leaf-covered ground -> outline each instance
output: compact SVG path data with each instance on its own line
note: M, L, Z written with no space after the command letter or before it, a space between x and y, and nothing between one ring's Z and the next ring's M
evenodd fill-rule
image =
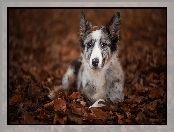
M120 11L122 20L121 31L121 38L119 46L119 57L124 70L126 79L125 84L125 101L118 103L117 107L110 106L98 108L88 108L85 101L79 99L81 95L76 91L71 91L68 93L61 92L59 97L52 101L48 99L47 94L55 87L60 87L62 77L71 61L79 56L80 46L78 33L81 9L75 10L61 9L10 9L8 19L9 17L8 47L9 55L8 62L9 66L8 85L8 123L11 124L167 124L167 102L166 98L167 94L166 63L166 10L152 9L126 9L112 10L108 9L102 10L85 10L87 19L93 23L93 25L102 25L109 21L115 11Z

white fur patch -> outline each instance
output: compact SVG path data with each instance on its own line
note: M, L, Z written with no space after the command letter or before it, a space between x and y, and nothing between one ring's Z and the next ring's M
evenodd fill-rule
M99 47L101 35L101 33L102 35L101 30L97 30L93 32L92 32L91 36L92 34L92 39L95 40L94 48L93 49L90 60L90 67L92 68L93 67L92 62L92 61L94 58L98 58L99 59L98 68L102 68L102 56L100 47Z
M94 31L91 33L92 37L92 39L100 40L101 36L101 30L98 30Z
M97 107L101 107L106 105L103 104L99 104L100 101L106 102L105 101L104 99L100 99L98 100L91 106L88 108Z

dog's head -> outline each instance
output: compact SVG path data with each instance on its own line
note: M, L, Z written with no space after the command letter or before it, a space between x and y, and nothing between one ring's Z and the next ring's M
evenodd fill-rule
M80 32L79 30L80 36L80 40L82 48L82 53L84 54L85 58L89 65L91 69L103 68L104 66L111 57L113 53L117 51L117 46L119 38L120 23L121 23L120 13L119 12L115 13L108 24L108 25L100 27L96 26L92 26L92 24L86 20L84 12L83 11L81 15L80 26Z

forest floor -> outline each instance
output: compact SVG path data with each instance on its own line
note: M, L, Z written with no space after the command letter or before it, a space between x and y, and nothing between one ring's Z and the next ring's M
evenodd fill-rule
M8 121L9 124L167 124L167 73L166 64L167 58L166 51L167 47L166 22L166 10L148 9L121 9L117 10L85 9L87 19L95 25L103 25L110 20L115 11L121 11L121 31L119 49L119 57L125 73L125 101L118 103L117 108L112 107L114 106L88 109L84 101L77 101L81 94L75 91L65 94L64 92L60 93L59 97L52 101L48 99L47 95L54 87L58 87L61 83L62 78L72 60L78 57L80 52L80 45L78 32L79 28L80 16L82 10L54 9L9 9L9 21L8 26L9 30L8 39Z

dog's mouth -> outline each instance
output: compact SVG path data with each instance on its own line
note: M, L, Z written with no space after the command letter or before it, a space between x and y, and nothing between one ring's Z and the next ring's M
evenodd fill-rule
M89 68L92 68L90 69L97 70L104 68L102 67L95 67L93 66Z

